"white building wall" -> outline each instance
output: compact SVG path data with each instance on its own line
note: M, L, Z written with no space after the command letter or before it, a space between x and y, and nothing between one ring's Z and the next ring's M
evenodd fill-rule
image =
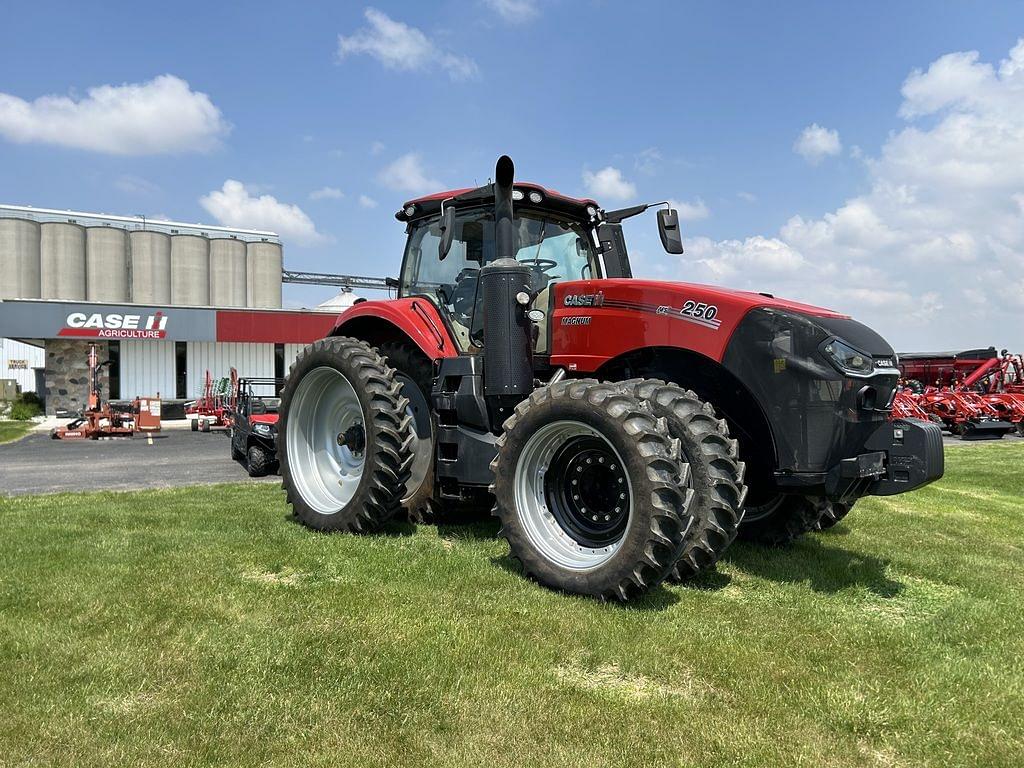
M0 338L0 379L15 379L23 392L35 392L35 368L41 368L45 366L45 349L13 340ZM26 361L27 368L10 368L11 360L18 361Z
M294 343L288 343L284 345L284 376L287 377L292 365L299 354L307 345Z
M175 399L175 345L174 341L132 340L120 341L120 391L121 399L128 400L138 396L154 396L158 394L164 399Z
M274 377L274 343L193 342L187 342L187 392L189 399L201 395L205 381L205 374L208 369L214 380L229 376L232 366L236 369L240 378Z

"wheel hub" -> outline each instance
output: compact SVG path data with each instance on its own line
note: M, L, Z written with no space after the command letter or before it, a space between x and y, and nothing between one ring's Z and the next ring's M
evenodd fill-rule
M564 530L577 542L588 547L603 547L621 538L629 517L629 499L624 468L605 441L589 434L572 438L559 448L545 474L544 491L548 507Z
M365 431L362 424L356 423L343 432L339 433L337 437L337 442L339 446L346 447L355 454L359 454L365 449Z

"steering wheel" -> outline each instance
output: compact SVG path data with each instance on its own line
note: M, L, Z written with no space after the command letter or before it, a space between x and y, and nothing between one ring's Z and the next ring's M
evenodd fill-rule
M536 258L534 259L524 259L519 263L522 263L541 272L545 272L560 265L556 260L542 258Z

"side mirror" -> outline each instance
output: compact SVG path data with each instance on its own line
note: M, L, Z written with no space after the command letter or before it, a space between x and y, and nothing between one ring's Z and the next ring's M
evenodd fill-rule
M675 209L659 209L657 215L659 234L665 251L671 254L680 254L684 252L679 222L678 213Z
M451 248L453 242L455 226L455 207L449 206L442 214L440 225L440 237L438 249L439 260L444 260L447 256Z

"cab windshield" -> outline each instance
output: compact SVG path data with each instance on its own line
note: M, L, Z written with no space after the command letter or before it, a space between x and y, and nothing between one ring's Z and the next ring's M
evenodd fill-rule
M438 259L438 247L440 238L439 217L414 224L407 243L402 280L402 296L423 295L432 299L451 320L460 346L464 349L482 342L482 315L476 312L478 301L478 273L480 268L495 258L494 218L492 210L478 209L458 213L455 218L455 228L452 246L445 260ZM595 254L588 232L582 224L541 212L521 211L514 221L516 232L516 259L530 267L537 297L532 307L548 312L549 284L560 281L586 279L594 276Z

